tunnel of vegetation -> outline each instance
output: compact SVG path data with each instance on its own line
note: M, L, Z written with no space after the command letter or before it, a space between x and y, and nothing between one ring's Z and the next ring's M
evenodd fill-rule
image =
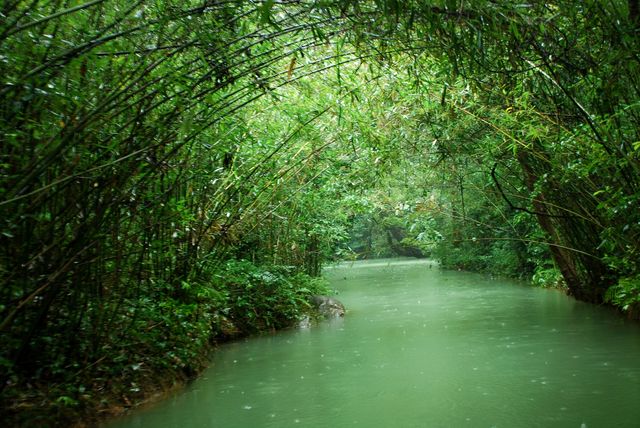
M445 266L528 278L538 285L564 287L579 300L612 304L633 317L640 316L640 72L640 8L637 0L521 2L480 0L396 1L89 0L85 1L4 0L0 5L0 223L0 372L3 418L20 424L40 417L64 421L140 400L153 387L198 371L209 344L222 338L289 326L306 310L309 295L327 291L318 276L323 262L344 258L401 255L436 258Z

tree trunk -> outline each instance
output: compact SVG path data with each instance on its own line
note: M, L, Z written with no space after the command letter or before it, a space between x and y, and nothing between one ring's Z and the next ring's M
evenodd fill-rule
M561 242L560 236L549 212L544 194L541 193L533 198L532 203L536 217L541 227L548 235L550 242L550 251L556 265L560 271L566 283L570 293L581 300L584 293L583 286L574 257L569 250L565 249ZM522 149L518 151L517 157L524 174L525 184L530 192L534 192L538 177L531 163L528 150Z

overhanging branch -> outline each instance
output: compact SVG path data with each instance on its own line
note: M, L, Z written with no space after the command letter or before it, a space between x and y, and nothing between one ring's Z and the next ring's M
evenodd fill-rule
M537 211L533 211L527 208L514 205L509 199L504 192L497 178L496 174L496 170L498 163L496 162L493 166L491 172L491 176L494 183L504 201L505 201L512 210L525 212L532 215L548 217L555 218L575 218L575 216L561 215L556 215Z

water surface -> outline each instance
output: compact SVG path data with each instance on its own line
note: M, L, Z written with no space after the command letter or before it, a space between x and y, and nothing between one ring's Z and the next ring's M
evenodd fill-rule
M288 331L225 345L215 354L210 368L185 391L147 409L142 409L109 424L109 428L132 427L218 427L222 428L279 427L636 427L640 426L640 324L626 321L608 309L575 301L559 292L532 288L515 282L470 273L443 271L425 261L384 261L345 264L325 271L348 311L347 317L306 330Z

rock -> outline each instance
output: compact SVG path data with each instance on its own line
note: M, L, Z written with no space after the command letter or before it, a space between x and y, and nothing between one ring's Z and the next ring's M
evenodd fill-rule
M311 318L307 315L305 315L299 320L296 326L299 329L307 329L311 328L312 323L311 322Z
M334 298L328 296L320 295L311 296L310 301L311 305L317 310L319 314L326 318L334 318L343 317L345 314L345 307L341 302Z

